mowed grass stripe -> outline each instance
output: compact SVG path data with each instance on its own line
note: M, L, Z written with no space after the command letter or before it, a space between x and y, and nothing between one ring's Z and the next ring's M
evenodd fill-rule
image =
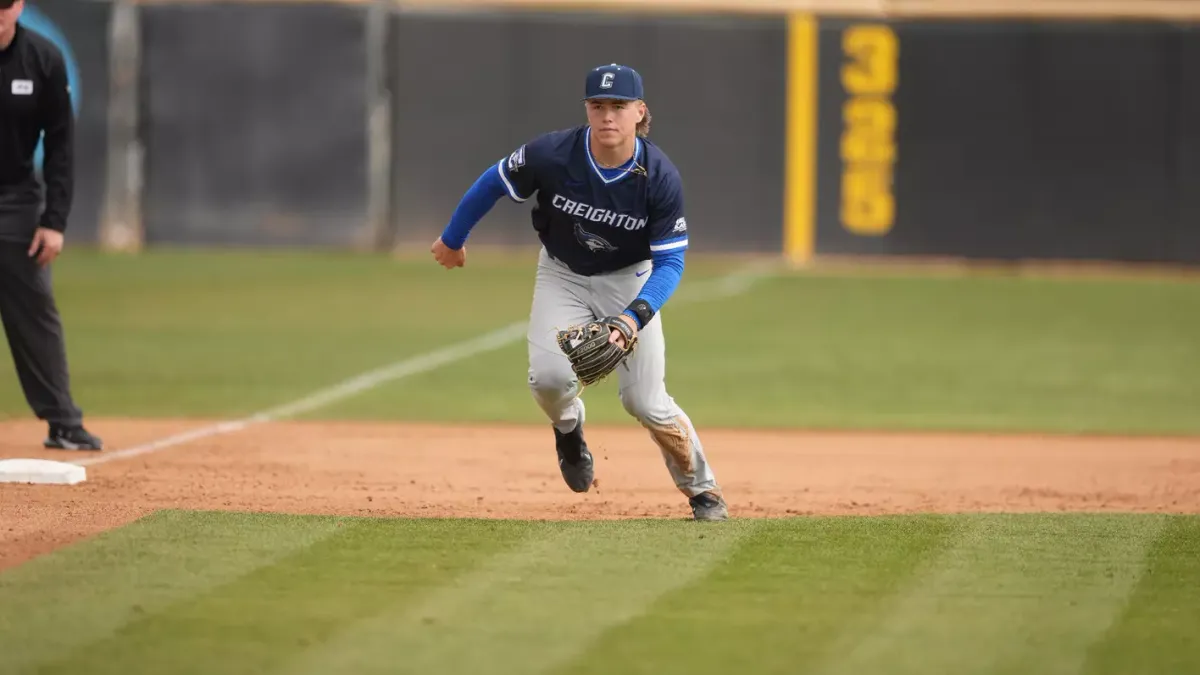
M663 597L638 618L611 629L585 653L555 672L566 675L600 674L697 675L708 673L745 673L790 675L806 672L805 665L819 661L844 628L871 618L931 558L936 557L953 539L954 527L942 516L789 519L764 521L751 536L744 538L724 565Z
M56 663L46 665L39 673L174 673L219 673L229 675L269 672L307 646L322 643L361 618L376 615L387 607L414 602L529 534L529 525L500 522L377 520L348 520L338 532L290 557L131 623L107 640L84 645ZM227 549L217 546L198 553L194 565L209 565L229 554ZM322 528L329 519L304 519L310 526Z
M1197 671L1196 632L1200 626L1200 519L1157 515L1014 515L806 518L703 524L674 521L546 522L408 520L167 513L136 525L38 560L1 576L0 672L194 673L397 672L478 673L653 673L659 675L718 673L1031 673L1176 673ZM228 572L224 583L189 591L196 575L210 575L248 556L247 550L262 550L270 562ZM91 639L87 616L110 617L107 637Z
M314 520L271 516L199 515L175 511L164 511L0 574L0 673L30 673L39 665L62 657L81 647L115 637L128 625L139 623L178 603L204 594L317 543L337 531L340 519ZM105 666L85 649L74 672L95 671Z
M929 673L1075 675L1083 667L1088 648L1102 637L1119 613L1144 572L1148 551L1166 523L1162 516L1016 515L961 516L956 544L947 550L872 623L859 627L850 640L829 653L823 668L812 671L824 675L854 675L874 673L925 675Z
M746 521L712 524L672 521L609 522L548 524L520 548L495 558L476 571L425 596L419 604L395 603L389 610L366 621L344 625L337 638L301 653L277 673L317 674L340 672L368 673L509 674L532 675L572 659L608 628L638 616L662 594L687 586L722 562L741 538L752 534L758 522Z
M1123 613L1102 639L1094 645L1081 672L1085 675L1176 675L1186 673L1200 673L1200 518L1193 516L1173 516L1148 554L1147 568Z

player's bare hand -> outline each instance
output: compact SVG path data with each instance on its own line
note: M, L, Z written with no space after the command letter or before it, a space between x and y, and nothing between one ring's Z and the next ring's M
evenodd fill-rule
M64 236L62 232L46 228L39 228L35 232L28 254L31 258L36 254L36 259L39 265L45 266L52 262L62 251L64 244Z
M610 342L616 344L622 348L626 347L624 334L617 330L610 331ZM627 315L622 314L617 317L629 326L632 335L636 337L638 330L635 321Z
M456 250L448 247L440 237L432 244L431 251L436 261L444 267L450 269L457 267L463 267L465 263L465 247Z

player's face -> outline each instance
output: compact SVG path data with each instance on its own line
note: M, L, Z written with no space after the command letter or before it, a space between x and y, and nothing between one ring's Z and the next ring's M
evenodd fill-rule
M592 129L594 138L597 142L607 145L617 145L635 136L637 126L644 114L644 104L640 101L594 99L586 102L588 121Z
M15 28L17 22L24 7L24 0L19 0L10 4L9 0L0 0L0 35L7 38Z

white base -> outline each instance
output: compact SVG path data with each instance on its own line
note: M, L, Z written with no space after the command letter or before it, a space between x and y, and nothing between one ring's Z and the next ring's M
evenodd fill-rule
M34 459L10 459L0 461L0 483L64 484L69 485L77 484L86 480L86 471L84 467L65 462Z

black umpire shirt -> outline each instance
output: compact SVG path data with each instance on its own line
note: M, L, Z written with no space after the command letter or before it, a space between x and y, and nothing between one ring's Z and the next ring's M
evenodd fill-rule
M50 41L17 23L14 41L5 49L0 51L0 240L30 242L37 226L65 232L71 204L73 185L73 115L66 65L61 52ZM34 170L34 155L41 134L44 134L42 171L45 188L45 207L42 211L42 191Z

